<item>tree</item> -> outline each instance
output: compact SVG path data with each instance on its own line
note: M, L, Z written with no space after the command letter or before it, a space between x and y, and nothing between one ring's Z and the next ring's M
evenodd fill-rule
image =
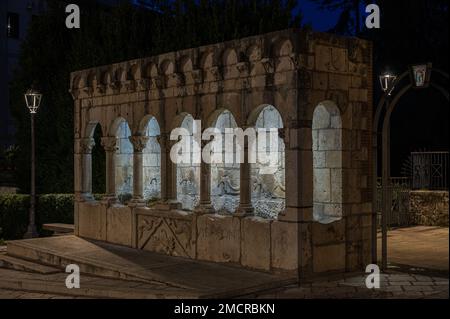
M362 16L361 14L363 6L375 2L372 0L311 0L320 6L319 7L324 10L328 10L336 12L340 11L339 17L335 27L328 31L346 35L355 35L359 34L362 30Z
M36 181L37 191L41 193L73 193L73 102L68 91L69 76L72 71L208 44L292 27L300 26L300 14L292 14L296 4L296 0L216 0L154 0L155 6L159 10L147 10L124 3L116 7L104 7L91 0L48 0L48 10L32 22L21 51L18 68L11 86L11 112L14 118L17 131L16 140L19 147L17 166L17 184L23 192L29 192L29 181L30 135L29 114L23 102L23 94L34 80L44 95L41 107L37 116L37 176ZM81 11L81 29L65 29L65 7L69 2L80 5ZM94 185L98 192L102 185ZM101 175L97 180L104 180Z

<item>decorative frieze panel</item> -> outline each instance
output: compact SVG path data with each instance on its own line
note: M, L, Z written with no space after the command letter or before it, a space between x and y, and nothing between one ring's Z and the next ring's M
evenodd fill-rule
M195 256L195 247L192 243L196 241L192 233L192 220L188 219L179 219L171 217L165 217L146 215L139 215L137 222L137 232L138 248L141 249L165 254L167 255L194 258Z

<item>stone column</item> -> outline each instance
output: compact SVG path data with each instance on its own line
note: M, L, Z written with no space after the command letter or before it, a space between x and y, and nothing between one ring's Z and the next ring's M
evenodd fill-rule
M133 136L129 138L131 143L133 144L134 153L133 154L133 198L130 203L131 205L138 206L145 206L145 202L143 194L143 151L145 148L149 139L149 136Z
M83 159L81 143L82 145L82 139L75 138L74 143L74 191L75 201L81 201L83 200L82 195L82 191L83 187L82 184L83 176L82 178L83 172Z
M200 166L200 197L199 204L194 211L198 214L211 214L215 212L213 207L211 203L211 166L208 162L207 164L202 158ZM202 150L210 141L202 141Z
M162 210L181 209L181 204L177 202L176 179L176 165L171 161L170 156L170 152L172 144L169 138L169 134L161 134L157 138L161 148L161 198L160 202L153 206L156 209Z
M83 200L93 200L92 191L92 150L95 145L95 140L92 138L85 138L81 140L82 167L82 171L81 196Z
M117 145L117 137L105 137L101 139L101 142L106 154L106 195L105 200L115 201L116 199L115 179L116 161L116 151L118 150Z
M240 166L240 201L239 206L235 214L237 216L249 216L254 214L254 209L251 202L251 165L249 162L249 151L248 140L244 139L244 158Z

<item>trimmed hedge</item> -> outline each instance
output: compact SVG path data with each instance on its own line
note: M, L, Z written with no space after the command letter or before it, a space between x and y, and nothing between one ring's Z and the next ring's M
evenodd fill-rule
M29 210L30 204L30 195L0 194L0 237L6 240L21 239L26 231L28 223ZM36 211L36 223L39 234L44 236L49 234L42 230L42 224L49 223L62 223L73 224L74 198L73 194L50 194L37 196Z

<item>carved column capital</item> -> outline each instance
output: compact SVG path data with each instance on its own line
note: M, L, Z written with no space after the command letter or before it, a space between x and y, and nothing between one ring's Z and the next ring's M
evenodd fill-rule
M122 85L122 83L120 81L116 80L114 81L110 83L109 82L109 86L113 91L113 92L117 94L119 92Z
M89 154L91 153L94 146L95 146L95 142L94 138L84 138L80 140L80 150L82 154Z
M141 91L143 90L147 90L149 87L149 80L147 79L140 79L138 80L137 81L137 90Z
M98 83L96 87L97 88L97 92L101 94L104 94L106 91L106 86L104 84L100 83Z
M133 146L134 150L134 152L139 152L139 153L143 151L147 145L149 138L148 136L130 136L129 139Z
M156 137L159 144L160 144L161 148L165 148L166 150L166 151L170 152L171 147L177 143L178 141L179 143L179 139L175 140L171 140L170 137L170 133L162 133Z
M114 152L118 150L117 143L117 138L115 137L103 137L101 140L101 144L107 153L108 152Z
M150 88L153 89L162 89L162 85L163 81L161 76L156 76L152 78L151 77L150 84Z
M127 91L128 92L132 92L136 91L136 86L137 88L136 81L134 80L128 80L124 82L124 86Z

